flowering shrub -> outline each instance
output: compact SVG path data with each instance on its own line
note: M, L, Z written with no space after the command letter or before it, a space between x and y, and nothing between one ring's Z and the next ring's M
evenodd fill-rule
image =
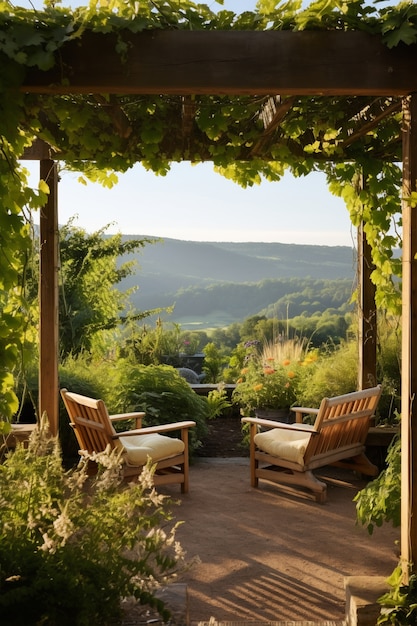
M264 364L259 364L252 361L241 371L241 377L237 382L237 386L233 393L233 400L240 405L241 409L245 415L252 413L256 408L287 409L296 401L294 379L296 374L290 363L274 364L276 363Z
M67 473L63 468L58 440L47 437L47 422L42 418L40 428L33 433L28 449L18 446L0 466L0 612L2 623L12 626L86 626L92 624L106 625L117 622L122 616L122 599L135 597L140 603L153 605L167 618L163 603L155 598L156 589L170 580L180 568L183 558L182 548L175 539L176 524L171 522L172 517L166 507L170 501L164 496L158 495L152 485L152 470L149 466L142 474L139 482L122 485L120 481L120 461L116 455L104 453L99 458L101 470L93 480L87 476L86 461Z
M257 409L288 409L296 403L301 383L306 376L310 365L318 358L314 352L306 353L306 345L303 341L285 340L274 346L270 344L263 345L256 341L246 342L246 363L237 382L237 386L233 394L233 402L240 404L242 414L251 415Z

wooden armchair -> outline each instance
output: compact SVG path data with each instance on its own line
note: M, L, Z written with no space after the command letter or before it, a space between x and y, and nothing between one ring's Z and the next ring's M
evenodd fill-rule
M327 486L313 475L313 470L324 466L333 464L350 468L369 476L376 476L379 469L369 461L365 454L365 442L371 419L375 412L381 395L381 386L336 397L323 399L319 409L295 407L296 424L286 424L259 418L243 417L242 422L250 423L250 462L252 487L257 487L259 479L264 479L280 484L295 485L313 492L316 502L325 503ZM301 423L303 414L311 414L316 416L313 426Z
M185 421L149 427L142 428L142 419L146 414L141 412L113 415L109 416L105 403L99 399L94 399L61 389L61 395L69 416L71 425L74 430L80 449L92 454L102 452L108 447L122 451L124 477L128 479L138 476L150 457L156 467L154 477L154 485L161 485L175 483L181 484L181 493L187 493L189 486L189 471L188 434L189 428L195 426L195 421ZM116 432L113 426L114 422L129 419L135 419L135 429L122 432ZM180 439L160 434L171 431L180 431L181 435Z

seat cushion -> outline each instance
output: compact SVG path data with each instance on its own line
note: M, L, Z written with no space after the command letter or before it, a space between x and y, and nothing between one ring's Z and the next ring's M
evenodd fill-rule
M155 462L163 459L170 458L182 453L185 447L184 442L181 440L156 433L152 434L137 435L129 437L120 437L119 441L124 447L126 454L126 460L129 465L140 466L146 464L149 456Z
M300 432L276 428L259 433L255 435L254 440L257 447L262 451L273 456L289 461L297 463L304 467L304 455L311 436L310 432L313 427L306 425L302 425L306 432Z

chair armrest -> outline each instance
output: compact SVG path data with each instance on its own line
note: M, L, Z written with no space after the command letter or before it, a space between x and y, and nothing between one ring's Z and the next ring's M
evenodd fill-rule
M306 431L316 435L317 433L311 425L297 423L293 424L289 424L282 422L260 418L252 417L244 417L241 419L242 423L248 423L257 425L266 428L273 429L277 429L296 431L305 433Z
M302 423L302 415L304 414L308 414L318 416L316 415L320 412L318 408L296 407L291 407L291 411L295 412L296 416L296 423Z
M195 426L197 424L193 421L184 421L172 423L141 428L117 433L113 436L113 440L121 437L140 435L157 433L180 430L187 429Z
M145 412L132 412L130 413L116 414L109 416L111 422L122 421L133 419L136 421L135 428L141 428L142 424L142 419L146 416Z

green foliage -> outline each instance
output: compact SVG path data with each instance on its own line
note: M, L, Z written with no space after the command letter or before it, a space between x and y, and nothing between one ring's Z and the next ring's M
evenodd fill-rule
M65 626L116 623L121 617L121 599L134 596L139 602L154 604L166 619L168 613L154 595L159 584L164 584L182 567L183 555L175 538L176 526L168 509L171 502L152 488L152 476L150 466L138 482L123 486L120 481L120 461L115 455L103 454L99 459L101 469L95 479L88 479L86 459L75 469L65 473L62 467L59 443L48 436L46 422L44 418L31 439L28 449L18 446L0 467L0 611L3 621L10 626Z
M309 346L320 347L330 342L335 345L340 343L347 338L350 321L349 319L350 315L341 315L327 310L320 314L310 316L306 315L297 316L289 320L290 333L299 336L309 337Z
M354 227L364 223L363 229L372 251L372 260L375 266L371 279L376 286L376 305L394 315L401 315L401 285L398 280L401 275L401 258L393 256L395 249L400 248L402 243L400 234L401 220L401 208L399 202L402 176L400 166L392 163L385 163L367 159L359 159L354 167L350 164L330 164L326 166L330 191L344 199ZM382 132L379 126L377 132Z
M298 386L297 399L297 403L301 406L319 408L321 401L324 397L331 397L350 392L357 389L358 364L357 357L357 345L355 341L343 342L333 350L321 353L319 358L306 369L302 378L303 384Z
M234 319L241 320L247 317L279 317L284 320L301 315L309 316L328 309L330 314L344 315L352 309L352 278L333 280L302 278L292 278L268 279L257 282L227 282L200 286L192 285L158 297L158 305L175 302L174 314L176 318L208 316L209 312L225 311Z
M377 621L377 626L414 626L417 622L417 577L414 573L409 577L408 584L404 584L403 577L402 567L398 566L387 580L392 589L377 600L382 606L381 613Z
M233 401L240 406L242 414L247 416L252 415L257 408L266 409L287 409L293 405L296 399L298 363L287 358L282 360L273 357L267 358L259 349L257 340L246 343L246 363L237 382L237 386L232 395Z
M408 2L402 2L397 11L393 11L392 8L388 8L383 14L384 20L382 28L382 32L389 48L394 47L401 42L408 44L415 43L417 40L416 32L417 18L417 9L414 3Z
M34 207L39 207L45 196L26 187L26 174L18 165L15 151L24 144L17 128L12 140L13 146L0 134L0 194L1 200L0 223L0 322L0 415L3 419L10 420L13 414L17 411L18 403L14 388L14 376L18 371L22 355L30 351L33 337L28 330L28 322L30 318L29 308L24 296L24 271L30 249L30 230L24 209L29 204Z
M386 462L387 466L376 479L371 482L355 496L357 518L358 522L367 528L369 534L372 534L375 526L379 527L386 523L392 522L394 527L399 526L401 522L401 443L398 437L391 444L388 450Z
M207 421L210 415L207 398L197 395L173 367L166 365L137 365L121 360L117 363L117 369L112 371L113 378L110 383L112 388L109 392L109 404L113 412L145 411L146 415L144 424L149 426L186 420L194 420L197 427L190 429L190 449L191 453L201 445L201 438L207 433Z
M61 283L60 288L60 341L61 355L78 354L83 351L90 352L98 335L110 331L114 331L126 318L126 308L130 292L122 293L115 286L133 272L132 262L118 263L118 259L153 241L148 239L138 240L133 238L123 242L121 234L104 237L105 227L89 235L84 229L74 227L72 221L60 230Z
M209 420L220 416L226 411L231 408L232 404L228 399L227 393L222 383L219 383L217 389L210 391L207 396L207 400L209 415L208 413Z
M185 355L193 355L200 352L207 338L206 333L202 332L183 331L178 323L169 324L165 323L158 317L154 328L150 324L141 326L134 322L128 324L125 343L120 349L120 355L137 363L145 364L155 364L168 363L176 367L181 367L181 358Z
M377 381L382 384L383 391L379 405L379 416L387 423L391 423L396 421L396 415L401 411L401 344L400 319L385 315L381 315L378 324L377 363Z
M204 382L209 383L216 383L222 381L224 369L228 365L229 357L222 353L219 347L213 342L209 342L204 347L204 353L205 357L204 359L203 370L206 375Z

